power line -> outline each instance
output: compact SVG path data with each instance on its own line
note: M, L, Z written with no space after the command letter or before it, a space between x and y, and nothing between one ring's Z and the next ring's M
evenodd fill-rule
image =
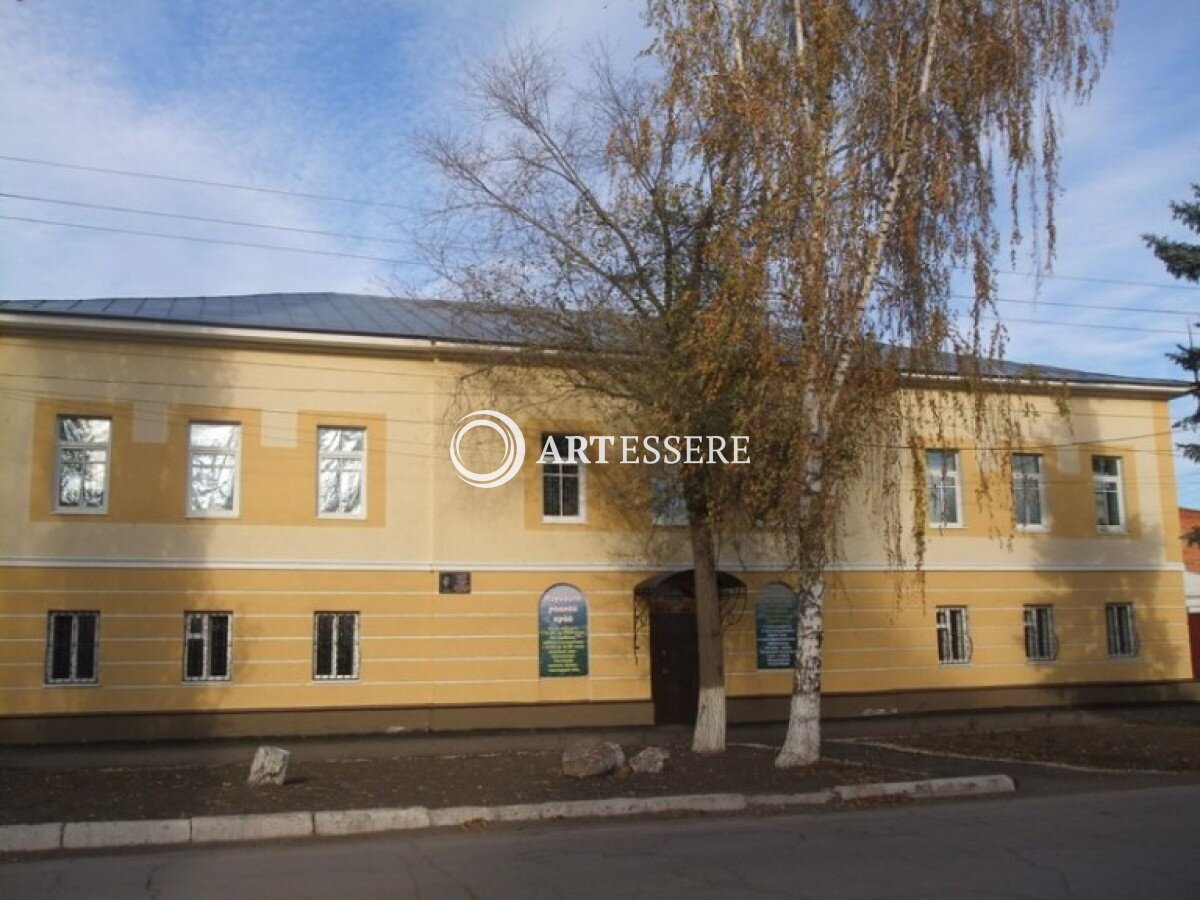
M419 266L425 264L419 261L354 254L339 252L301 248L182 235L178 235L111 227L7 215L0 215L0 220L7 220L121 234L230 246L333 257Z
M70 163L10 155L0 155L0 160L25 164L59 168L102 174L141 178L294 197L324 201L407 210L421 214L429 214L429 210L405 204L256 186L187 177ZM1079 276L1048 272L1039 274L1008 269L996 269L998 274L1139 287L1168 290L1200 291L1200 289L1189 285L1157 283L1091 276ZM959 271L974 271L967 266L956 266Z
M163 211L142 209L28 195L0 192L0 198L6 198L34 202L110 211L223 225L228 225L355 240L394 243L408 243L403 239L380 236L343 233L272 224L213 218Z
M982 314L981 317L1004 324L1013 323L1057 326L1069 328L1086 328L1171 335L1178 337L1184 336L1184 332L1178 329L1160 329L1132 326L1085 322L1069 322L1054 320L1031 319L990 314ZM972 317L971 312L954 312L955 317Z
M1067 275L1056 273L1044 273L1040 274L1008 269L996 269L997 274L1020 276L1030 278L1052 279L1125 286L1141 287L1166 290L1200 291L1200 287L1180 284L1157 283L1111 278L1088 276ZM974 271L970 267L962 266L953 266L958 271L970 272Z
M1100 311L1129 312L1156 315L1179 315L1195 318L1200 318L1200 308L1193 310L1152 308L1114 305L1075 303L1037 299L1022 299L999 297L993 297L993 301L998 303L1017 304L1037 306L1048 306L1072 309L1079 309ZM973 301L977 298L967 294L949 294L954 299Z
M261 193L296 197L306 199L399 209L420 213L429 212L418 207L398 203L351 198L282 189L214 181L195 178L68 163L16 156L0 155L0 160L11 162L59 168L103 174L124 176Z

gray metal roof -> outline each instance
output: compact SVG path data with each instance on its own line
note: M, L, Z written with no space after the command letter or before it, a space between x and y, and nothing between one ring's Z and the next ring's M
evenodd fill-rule
M520 344L520 335L497 313L472 304L433 299L336 293L279 293L231 296L12 300L0 300L0 312L76 318L307 332L321 334L427 339L455 342ZM1190 382L1165 379L1132 377L1007 361L999 363L998 377L1034 376L1056 381L1155 387L1181 392L1193 387ZM945 372L953 372L956 366L948 356Z

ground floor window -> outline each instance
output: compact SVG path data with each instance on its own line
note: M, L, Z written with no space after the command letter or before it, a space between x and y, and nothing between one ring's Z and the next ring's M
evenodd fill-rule
M359 614L354 612L320 612L315 614L314 625L314 679L354 679L358 677L358 642Z
M968 629L967 608L957 607L938 607L936 614L939 663L944 664L964 664L970 661L972 647Z
M49 613L48 622L46 681L51 684L92 683L97 682L98 612L63 611Z
M1052 605L1028 605L1024 607L1025 651L1027 659L1031 661L1050 661L1057 657L1058 644L1054 629Z
M1137 638L1134 623L1133 605L1129 603L1114 603L1106 605L1107 641L1108 652L1111 657L1127 658L1137 656Z
M231 613L185 612L184 638L184 681L215 681L228 680L230 676L231 644Z

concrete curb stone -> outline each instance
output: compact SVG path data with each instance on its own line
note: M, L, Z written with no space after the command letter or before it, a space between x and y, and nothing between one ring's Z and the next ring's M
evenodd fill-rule
M647 797L624 797L493 806L465 806L430 809L418 807L196 817L191 819L135 821L52 823L0 826L0 853L22 853L61 849L80 849L165 844L247 841L280 838L345 835L461 826L473 822L514 822L686 812L712 813L824 805L836 800L856 800L900 796L923 798L973 796L1014 792L1017 788L1012 778L1003 774L850 785L800 794L702 794Z
M296 812L292 813L262 814L198 817L191 819L191 843L255 840L274 838L311 836L314 832L314 814L310 812Z
M0 826L0 852L11 853L34 852L61 848L64 823L56 822L21 825Z
M386 831L429 828L431 824L430 811L424 807L408 807L317 812L313 814L315 835L350 835Z
M187 843L191 838L191 821L187 819L172 819L168 820L141 820L94 822L70 822L65 824L62 831L61 846L65 849L78 849L182 843Z

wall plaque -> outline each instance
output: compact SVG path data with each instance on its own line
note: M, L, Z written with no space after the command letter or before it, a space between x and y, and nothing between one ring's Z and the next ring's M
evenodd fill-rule
M757 669L790 669L794 667L797 636L797 614L798 608L796 595L786 584L774 583L763 588L759 593L756 606Z
M587 676L589 663L588 644L588 616L586 599L578 589L569 585L556 585L544 593L539 604L539 677L562 677Z
M471 573L467 571L455 571L439 573L439 594L471 594Z

